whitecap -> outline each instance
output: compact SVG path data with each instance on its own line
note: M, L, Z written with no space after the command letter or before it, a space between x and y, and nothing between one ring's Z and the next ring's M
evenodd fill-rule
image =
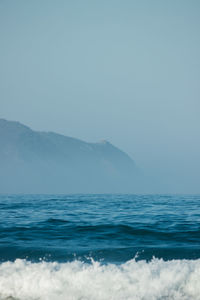
M32 263L28 261L18 259L14 262L5 262L0 265L0 299L39 300L139 300L200 300L200 259L196 260L178 260L166 261L154 258L151 262L131 260L121 265L110 264L106 265L93 261L90 265L79 261L65 263L47 262Z

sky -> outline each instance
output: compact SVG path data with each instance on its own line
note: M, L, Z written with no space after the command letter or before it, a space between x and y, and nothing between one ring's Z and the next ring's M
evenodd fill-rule
M0 0L0 118L19 121L36 130L56 132L91 142L106 139L130 155L147 178L153 182L151 192L200 193L200 185L200 71L200 0L128 0L124 1L112 0L71 1L63 0L56 1L48 0L20 1Z

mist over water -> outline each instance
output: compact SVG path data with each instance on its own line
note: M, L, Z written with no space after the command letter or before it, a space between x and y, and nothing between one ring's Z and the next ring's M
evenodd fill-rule
M29 1L22 0L14 1L0 0L0 35L1 39L0 56L0 300L200 300L200 183L200 141L199 137L200 119L200 67L200 1L178 0L161 1L157 0L127 1L110 0L92 1L39 0Z
M199 193L200 152L199 131L200 125L199 78L200 42L199 34L200 22L200 1L173 1L161 2L156 0L150 1L126 1L126 5L119 1L80 1L76 3L62 0L57 3L45 0L32 2L20 0L12 4L12 10L7 0L2 0L0 4L0 31L3 47L0 48L0 117L10 120L20 121L35 130L52 131L90 142L98 142L102 139L106 139L130 155L144 175L145 188L140 192L163 193Z

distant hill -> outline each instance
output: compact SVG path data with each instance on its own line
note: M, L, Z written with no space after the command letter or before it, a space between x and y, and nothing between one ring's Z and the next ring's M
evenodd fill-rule
M37 132L18 122L8 121L0 118L0 193L93 193L128 192L134 190L134 181L137 176L137 169L132 159L125 153L106 141L98 143L89 143L73 138L50 132Z

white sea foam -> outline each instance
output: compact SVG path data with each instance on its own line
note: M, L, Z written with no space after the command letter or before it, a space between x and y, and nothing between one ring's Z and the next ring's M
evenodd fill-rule
M141 261L137 262L133 260L119 266L114 264L104 265L94 261L91 265L76 261L69 263L50 263L46 262L36 263L32 263L18 259L14 262L5 262L0 265L0 299L14 299L31 300L35 299L50 300L58 300L62 299L69 300L84 300L88 299L95 300L116 300L120 299L147 300L165 299L196 300L200 300L200 259L196 260L176 260L165 262L162 260L154 259L150 262Z

